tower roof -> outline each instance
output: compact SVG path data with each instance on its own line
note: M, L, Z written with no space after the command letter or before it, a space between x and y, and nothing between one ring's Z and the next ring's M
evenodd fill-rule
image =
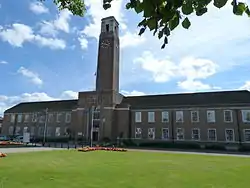
M102 18L101 21L103 22L107 20L114 20L117 24L118 26L119 24L119 23L114 16L110 16L108 17Z

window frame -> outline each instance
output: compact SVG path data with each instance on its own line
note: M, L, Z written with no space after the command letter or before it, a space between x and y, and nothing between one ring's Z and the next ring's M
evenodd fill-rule
M233 111L231 110L224 110L223 112L224 118L224 122L227 123L232 123L233 121ZM226 121L226 112L230 112L231 121Z
M245 144L246 143L250 143L250 129L244 129L243 131L244 139ZM246 137L246 131L249 131L249 140L247 142Z
M208 110L206 111L207 123L215 123L216 122L215 111L216 110ZM209 121L208 114L210 112L214 113L213 114L213 118L214 116L213 121Z
M250 114L250 110L241 110L241 115L243 124L244 123L250 123L250 119L249 121L246 120L245 115L245 111L246 113L249 112Z
M199 112L198 110L194 110L190 112L191 114L191 122L194 123L198 123L200 121ZM197 121L194 121L193 119L194 115L192 114L196 113L197 115Z
M62 113L58 112L56 116L56 122L59 123L61 122L61 119L60 119L62 115Z
M185 139L185 129L183 128L178 127L180 128L176 128L176 140L180 141L184 141ZM179 139L178 134L178 130L181 129L183 134L183 139Z
M142 128L138 127L136 127L135 130L135 139L142 139ZM140 133L138 134L137 133L137 129L140 130ZM136 137L138 136L136 135L140 135L140 137Z
M162 111L161 113L161 117L162 123L169 123L169 111ZM163 115L165 114L167 117L167 118ZM167 121L164 121L165 118Z
M169 140L169 128L165 127L163 127L161 133L162 131L162 140ZM163 138L165 137L163 135L165 134L163 134L164 130L167 130L167 138Z
M66 123L70 123L71 121L71 112L66 112L65 117L65 121Z
M178 111L175 111L175 122L178 123L184 123L184 112L180 110L176 110ZM177 116L178 113L182 114L182 121L178 121Z
M142 112L138 111L136 111L135 114L135 123L141 123L142 121ZM138 117L138 115L139 115L139 116Z
M193 134L191 135L192 141L200 141L201 133L200 134L200 129L198 128L192 128L191 133ZM193 131L194 131L197 130L198 132L198 139L196 139L198 140L194 139L194 135Z
M214 128L209 128L207 131L207 140L211 142L216 142L217 140L217 130ZM209 131L215 131L215 140L211 140L209 136Z
M230 128L226 128L228 129L225 129L225 141L227 142L235 142L235 133L234 129ZM233 132L233 140L231 141L228 140L227 137L227 130L232 130Z
M148 117L148 123L155 123L155 112L154 111L150 111L147 113ZM152 120L151 118L152 116Z
M154 140L155 138L155 128L153 127L149 127L148 130L148 137L146 137L150 140ZM153 133L153 137L151 137L153 138L149 137L149 133L152 132ZM149 131L152 130L154 131Z

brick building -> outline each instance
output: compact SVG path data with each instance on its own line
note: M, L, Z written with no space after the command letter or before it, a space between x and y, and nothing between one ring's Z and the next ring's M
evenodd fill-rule
M97 71L96 78L96 90L79 92L78 99L74 100L51 101L20 103L4 112L3 133L7 135L20 134L27 131L33 135L42 137L45 133L46 137L60 137L71 135L74 137L82 137L88 140L99 141L105 138L114 140L118 137L123 138L132 138L140 142L148 141L153 142L158 141L165 142L169 141L184 142L211 143L219 143L235 145L250 143L250 92L244 90L240 91L229 91L156 95L126 97L119 93L119 25L113 16L102 19L101 31L99 42Z

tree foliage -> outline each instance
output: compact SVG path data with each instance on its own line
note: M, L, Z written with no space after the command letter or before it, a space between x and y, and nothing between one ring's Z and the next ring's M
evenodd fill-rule
M74 15L80 16L84 16L84 14L86 10L86 8L83 0L53 0L54 3L58 6L59 10L67 9ZM39 0L42 1L42 2L47 0Z
M181 23L183 28L187 29L192 25L188 17L188 16L194 13L198 16L202 16L204 14L208 11L208 5L213 2L213 5L218 8L221 8L227 4L228 0L168 0L130 0L126 5L126 9L133 9L137 14L141 13L143 17L142 21L138 25L140 28L139 35L141 35L148 29L153 32L153 35L157 35L160 40L164 37L162 48L164 48L168 42L168 37L173 30ZM236 0L232 0L231 5L232 5L233 13L236 15L243 15L245 12L250 18L250 12L249 8L246 3L239 2ZM103 0L103 8L107 9L111 7L111 2L114 0Z
M130 9L134 10L137 14L141 14L143 18L138 25L139 29L140 27L139 35L142 35L147 28L152 32L154 36L156 35L159 39L163 39L163 44L161 48L165 48L166 44L168 44L168 38L174 29L181 24L183 28L187 29L192 25L188 17L194 12L197 16L201 16L208 12L208 5L212 3L216 7L220 9L227 4L228 0L127 0L126 9ZM83 16L86 10L84 4L84 0L53 0L55 4L57 4L60 10L64 9L68 9L75 15ZM244 13L250 17L250 10L247 4L236 0L231 0L232 10L234 14L240 16L244 14ZM103 7L105 10L110 8L113 0L103 0Z

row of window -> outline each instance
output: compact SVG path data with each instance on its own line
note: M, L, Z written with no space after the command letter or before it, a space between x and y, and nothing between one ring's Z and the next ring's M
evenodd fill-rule
M39 136L43 136L44 134L44 127L27 127L23 127L23 130L18 126L15 127L15 131L13 126L10 126L8 131L9 133L9 135L13 135L13 132L16 135L23 135L21 134L29 132L31 136L37 135ZM53 128L48 126L46 130L46 135L49 136L60 136L69 134L69 130L67 126L63 131L61 127L59 127Z
M55 119L57 123L63 122L70 123L71 121L71 114L72 113L68 112L65 114L65 118L63 121L63 113L48 113L47 117L45 116L47 115L43 114L39 115L38 113L30 114L17 114L17 121L18 123L25 122L27 123L31 121L30 120L33 122L37 122L44 123L46 119L47 118L47 121L50 122L54 122ZM13 123L15 122L16 115L15 114L11 114L10 122ZM55 118L56 116L56 120Z
M225 140L228 142L234 142L235 140L235 138L234 129L225 129ZM207 132L207 140L210 141L217 141L217 134L216 129L208 129ZM196 128L193 128L191 131L191 136L192 140L197 141L201 140L200 139L200 129ZM176 140L185 140L184 128L177 128L176 131ZM162 128L162 137L160 137L164 140L168 140L170 138L169 135L169 129L167 128ZM155 128L148 128L148 139L155 139ZM245 143L246 142L250 142L250 129L246 129L244 131L243 129ZM136 128L135 133L135 138L138 139L142 139L142 128Z
M216 115L215 110L207 110L206 113L206 117L208 123L215 123L216 121ZM233 122L233 110L224 110L224 122L231 123L229 122ZM242 121L245 123L250 123L250 110L241 110L242 117ZM175 121L179 123L183 123L184 121L183 111L175 111ZM200 122L199 111L192 111L190 112L191 118L191 122ZM162 111L161 114L161 120L164 124L165 123L169 122L169 112L167 111ZM154 123L155 121L155 112L151 111L150 110L147 114L149 123ZM136 113L135 111L135 122L137 123L141 123L142 121L142 113L137 111Z

